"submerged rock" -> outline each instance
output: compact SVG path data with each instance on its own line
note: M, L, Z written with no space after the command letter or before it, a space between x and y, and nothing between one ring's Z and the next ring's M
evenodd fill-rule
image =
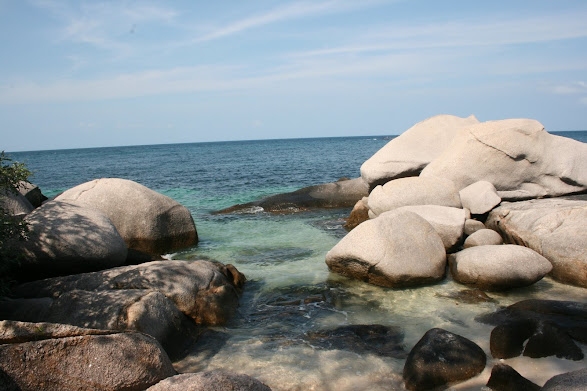
M457 208L461 208L461 202L458 190L452 182L443 178L431 178L411 177L398 179L389 182L382 186L378 186L369 194L368 205L370 210L376 216L388 211L404 206L415 205L436 205Z
M531 249L522 246L512 245L487 245L468 248L449 256L449 264L451 273L455 281L487 290L503 290L531 285L544 277L553 268L549 261Z
M394 179L412 176L418 176L424 167L436 158L450 143L460 129L479 123L477 119L472 115L467 118L462 118L451 115L437 115L416 124L391 141L378 151L361 166L361 176L369 185L370 189Z
M51 391L74 390L117 390L140 391L168 377L176 374L168 357L154 339L141 333L115 333L108 335L88 335L50 339L21 343L0 345L0 369L12 383L17 385L19 390L44 390Z
M30 213L25 219L29 226L28 240L21 244L23 256L17 271L19 280L30 280L107 269L124 264L127 254L127 248L123 240L108 217L96 210L61 201L50 201Z
M271 389L263 383L256 379L243 374L239 374L222 370L214 370L205 372L180 374L166 379L147 389L146 391L225 391L233 390L238 391L271 391Z
M327 330L313 331L307 332L305 337L310 345L326 349L348 350L360 354L365 354L369 353L386 357L405 358L407 354L402 344L404 335L400 328L396 326L372 325L346 325Z
M489 121L470 126L461 130L452 143L419 174L423 177L442 177L452 180L458 188L462 189L478 181L488 181L494 185L502 199L515 200L562 195L587 191L587 144L567 138L549 134L538 121L529 119L509 119L498 121Z
M490 389L497 391L537 391L542 390L540 386L530 381L522 376L510 366L503 364L496 364L493 368L489 379L487 385Z
M481 290L477 289L464 289L457 291L449 292L445 294L436 293L435 296L440 297L456 300L463 303L470 304L476 304L486 302L495 302L497 301L486 294L486 293Z
M348 234L332 249L326 254L326 262L330 270L343 275L381 286L394 287L414 286L438 281L444 277L446 262L446 254L443 243L439 235L427 221L413 212L401 211L393 211L384 214L375 219L364 222Z
M480 347L466 338L439 328L435 328L428 331L418 342L410 352L405 363L403 374L407 390L427 390L468 379L482 372L486 364L486 355Z
M306 187L293 192L274 195L255 201L243 204L238 204L214 213L219 214L234 213L260 210L273 213L289 213L303 211L313 208L340 208L351 207L364 197L368 195L368 189L367 185L361 178L349 179L344 178L336 182L317 185Z
M520 244L531 248L549 260L553 266L550 276L554 279L564 283L580 286L587 287L587 196L570 196L572 197L545 199L506 203L495 209L489 214L486 224L490 228L499 232L508 243Z
M128 180L116 178L101 178L77 186L64 192L55 199L98 210L105 214L112 222L126 243L129 248L153 255L163 254L174 250L191 246L197 243L198 239L196 228L189 210L172 199L135 182Z

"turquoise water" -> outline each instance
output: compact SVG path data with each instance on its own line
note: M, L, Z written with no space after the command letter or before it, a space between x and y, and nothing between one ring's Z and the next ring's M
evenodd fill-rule
M215 215L210 212L270 195L315 184L335 181L341 177L358 177L361 163L390 140L383 137L360 137L186 144L28 152L10 154L15 160L24 161L35 174L33 181L50 197L70 187L99 177L119 177L133 180L169 196L189 208L195 220L200 239L197 246L168 256L177 259L211 259L234 264L248 279L238 312L229 324L205 335L184 359L174 364L182 372L219 368L226 368L256 376L276 390L377 390L402 389L401 375L404 359L370 354L358 354L346 349L327 350L315 345L307 336L307 332L351 324L381 324L401 327L407 352L430 327L441 327L471 338L489 353L488 342L491 327L474 322L474 316L529 297L574 300L584 300L584 289L568 287L546 278L530 288L490 295L497 301L470 305L439 296L464 288L448 279L439 284L416 289L395 290L372 286L331 274L324 263L325 254L345 235L342 225L349 209L321 210L296 214L274 215L262 212L224 215ZM516 368L538 383L546 381L553 374L585 366L585 361L577 363L556 359L533 360L515 359ZM489 374L485 374L460 388L478 390ZM569 132L562 135L587 142L587 132Z

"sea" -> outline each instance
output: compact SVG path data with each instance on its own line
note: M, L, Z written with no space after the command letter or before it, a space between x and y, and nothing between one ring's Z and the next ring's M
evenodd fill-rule
M381 325L398 328L406 355L428 329L439 327L464 336L479 344L487 352L488 364L483 374L449 389L482 390L496 361L490 358L489 338L492 327L475 321L475 317L528 298L586 301L585 290L560 284L547 277L530 287L502 293L488 293L491 299L470 305L453 297L465 288L448 278L439 284L409 289L388 289L352 280L329 272L325 263L325 255L346 233L342 226L351 209L325 209L277 215L258 209L246 213L216 214L211 213L234 205L316 184L337 181L340 177L358 178L360 165L395 136L357 137L267 140L114 147L8 153L13 160L24 162L35 175L30 180L39 186L47 197L52 197L69 188L96 178L115 177L133 180L174 199L188 208L194 217L200 241L197 245L165 256L169 258L189 260L207 259L235 265L247 278L239 309L228 324L205 331L197 344L189 348L185 357L173 363L179 372L225 369L254 376L276 390L403 390L402 372L406 357L365 351L315 338L316 332L326 338L334 328L347 325ZM585 367L586 359L578 362L554 358L534 359L520 357L503 361L539 385L555 374ZM552 132L587 143L587 131Z

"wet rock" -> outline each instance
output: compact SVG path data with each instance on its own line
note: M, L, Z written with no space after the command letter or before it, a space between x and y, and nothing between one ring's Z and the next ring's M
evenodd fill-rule
M439 328L435 328L428 331L410 352L406 361L403 372L404 383L408 390L427 390L468 379L482 372L486 364L486 356L482 349L473 342L463 337Z
M587 343L587 303L568 301L560 301L548 300L531 299L521 301L503 309L476 317L477 321L487 324L495 325L499 325L510 322L521 321L543 321L555 324L575 340L583 343Z
M578 361L584 358L581 348L577 346L571 337L557 326L548 322L538 321L533 333L528 340L524 349L523 355L529 357L536 358L554 356L561 358Z
M55 278L31 282L14 287L11 294L15 297L51 297L56 298L65 293L73 290L100 291L132 290L145 292L150 291L160 292L170 299L185 314L193 319L199 324L224 324L234 313L238 306L239 296L246 278L234 266L203 260L190 261L174 260L148 262L134 266L126 266L103 271Z
M572 196L572 197L525 201L504 204L492 211L489 215L487 221L487 226L501 234L507 243L519 244L531 248L545 257L552 263L553 269L550 274L552 278L561 282L587 288L587 252L585 246L587 242L587 196Z
M557 196L587 191L587 144L567 138L548 134L540 122L529 119L507 119L507 120L483 122L463 129L446 149L421 172L420 177L443 177L453 181L460 190L478 181L488 181L494 185L503 200L515 200Z
M331 271L380 286L395 287L412 286L435 282L444 277L446 262L446 253L441 238L431 225L424 219L413 212L401 211L393 211L384 214L375 219L364 222L348 234L332 249L326 254L326 263Z
M500 198L494 185L490 182L484 181L478 181L460 190L459 193L463 207L469 209L472 214L481 215L490 211L501 202L501 196Z
M404 206L397 209L400 210L410 211L416 213L430 223L437 232L442 240L445 248L448 252L452 251L460 245L464 229L464 224L466 217L466 213L463 209L434 205L416 205L414 206Z
M388 182L382 186L378 186L369 194L368 205L370 210L375 217L383 213L403 206L416 205L436 205L457 208L461 208L461 202L458 190L452 181L441 178L432 178L411 177L398 179Z
M407 354L402 344L404 335L400 328L396 326L372 325L347 325L328 330L312 331L306 333L305 338L310 345L326 349L348 350L360 354L365 354L369 353L386 357L405 358Z
M548 380L544 385L542 389L544 391L584 391L587 383L587 368L586 368L575 371L569 372L555 376Z
M350 214L344 226L347 231L350 231L363 222L369 220L368 198L364 196L361 200L357 201Z
M222 210L215 212L216 214L235 213L261 210L273 213L290 213L304 211L314 208L342 208L351 207L364 197L368 195L368 188L366 183L360 178L346 180L306 187L293 192L274 195L265 198L261 200L242 204L238 204Z
M195 391L226 391L230 390L247 391L271 391L271 389L263 383L249 376L221 370L216 370L207 372L182 374L170 377L147 389L147 391L182 391L186 390Z
M495 302L497 301L486 294L486 293L481 290L477 289L465 289L463 290L455 291L444 294L437 293L436 296L446 298L452 299L458 301L462 303L471 304L475 304L487 302Z
M512 245L487 245L468 248L449 256L450 271L455 281L486 290L503 290L531 285L544 277L553 268L549 261L531 249L522 246Z
M391 141L378 151L361 166L361 176L369 184L370 189L394 179L419 175L423 168L438 156L450 143L460 129L480 122L475 117L461 118L451 115L437 115L416 124Z
M481 229L468 236L463 245L464 248L468 248L472 247L488 245L499 245L503 244L503 239L498 233L493 230L489 229Z
M542 390L540 386L530 381L522 376L510 366L503 364L498 364L493 367L487 386L491 389L497 391L537 391Z
M155 340L147 335L135 333L104 335L87 335L13 344L0 345L0 369L21 391L44 390L51 391L74 390L117 390L140 391L168 377L176 374L168 357Z
M55 199L98 210L107 216L112 222L126 243L127 247L153 255L163 254L174 250L191 246L197 243L198 239L196 228L190 212L186 208L170 198L132 181L118 178L101 178L77 186L64 192Z
M50 201L30 213L25 219L29 228L29 239L21 244L23 256L17 271L19 280L26 281L62 275L67 275L112 268L124 264L127 254L127 248L123 240L108 217L96 210L61 201Z

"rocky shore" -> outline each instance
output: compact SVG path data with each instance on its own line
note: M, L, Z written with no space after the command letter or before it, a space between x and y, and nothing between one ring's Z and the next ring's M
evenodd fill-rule
M424 120L394 139L361 166L361 178L314 186L221 210L217 213L246 213L260 209L272 213L293 213L318 208L354 208L347 222L349 233L324 256L330 272L392 290L439 284L448 277L464 287L453 299L464 303L492 300L485 292L505 292L527 287L545 278L587 289L587 144L548 134L536 120L515 119L480 123L474 116L466 118L443 115ZM21 244L24 258L16 274L20 283L0 303L0 388L19 390L63 390L76 389L113 390L214 389L269 390L266 385L246 375L221 370L178 375L172 364L199 338L207 338L206 327L225 324L237 310L247 278L233 266L207 260L163 260L160 255L197 244L198 236L191 213L179 203L132 181L111 178L91 181L66 191L52 200L45 200L30 186L7 205L30 224L30 240ZM403 383L408 391L451 388L491 369L486 385L492 390L580 390L587 382L587 369L561 374L541 385L523 377L515 365L487 364L497 359L554 357L581 363L587 342L587 302L532 300L523 301L477 317L477 323L492 326L485 348L464 335L439 327L431 328L414 346L404 346L401 329L373 324L345 326L309 332L299 338L318 349L351 349L358 354L374 354L404 360ZM325 300L315 296L303 300ZM37 200L34 207L27 198Z

